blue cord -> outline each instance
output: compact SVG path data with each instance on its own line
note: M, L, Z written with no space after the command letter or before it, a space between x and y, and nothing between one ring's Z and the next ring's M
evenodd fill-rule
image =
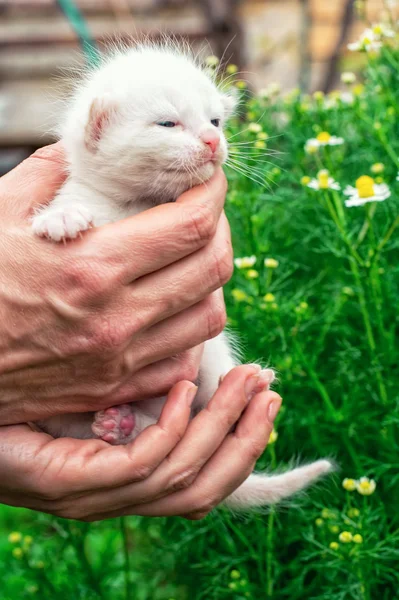
M73 0L58 0L58 3L61 9L70 23L73 29L78 37L87 61L89 65L98 65L100 57L98 49L94 40L91 35L84 17L81 11Z

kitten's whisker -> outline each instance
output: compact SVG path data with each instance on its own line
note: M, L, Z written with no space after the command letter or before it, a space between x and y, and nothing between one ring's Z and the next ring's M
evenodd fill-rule
M238 165L229 161L224 164L229 167L243 175L248 179L261 186L265 186L268 183L264 181L263 177L262 177L258 174L253 174L251 170L244 169L241 165Z

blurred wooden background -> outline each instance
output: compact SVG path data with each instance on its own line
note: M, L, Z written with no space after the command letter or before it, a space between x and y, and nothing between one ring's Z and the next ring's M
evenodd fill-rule
M356 18L353 0L77 0L77 4L85 18L91 35L100 45L112 37L136 36L140 33L170 32L187 37L195 44L208 40L210 46L209 53L222 54L227 45L226 57L246 71L245 77L257 89L277 80L285 90L299 85L311 91L317 89L331 89L338 84L337 69L339 60L346 61L345 68L356 68L356 61L360 58L346 52L346 44L360 33L365 25ZM53 96L67 93L66 78L61 76L64 68L83 63L84 58L74 31L62 10L63 0L0 0L0 148L7 149L7 153L2 152L3 171L23 153L51 141L52 137L49 132L57 116ZM367 0L367 18L372 21L378 19L383 7L383 0Z

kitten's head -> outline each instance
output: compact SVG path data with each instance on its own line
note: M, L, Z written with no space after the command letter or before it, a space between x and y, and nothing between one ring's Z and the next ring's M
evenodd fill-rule
M208 73L201 69L189 55L170 47L139 46L112 58L93 74L84 88L80 90L62 133L67 142L71 131L80 151L72 162L94 171L104 186L104 178L119 187L126 185L136 192L147 197L155 196L158 202L174 198L188 188L208 180L227 157L227 144L223 131L223 125L234 109L235 99L233 94L221 91ZM73 154L73 144L69 144Z

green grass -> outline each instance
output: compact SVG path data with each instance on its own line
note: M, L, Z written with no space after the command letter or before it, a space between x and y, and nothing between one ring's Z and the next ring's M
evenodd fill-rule
M0 515L0 575L2 600L36 597L44 599L171 600L273 599L280 600L390 600L398 598L399 524L399 454L398 449L399 357L398 332L399 258L399 183L396 179L399 165L399 53L394 39L384 45L378 56L368 56L363 87L350 85L351 101L341 95L304 97L295 92L283 97L273 92L269 97L246 98L243 118L231 123L229 135L234 137L233 152L240 150L240 161L249 167L256 182L231 169L227 211L232 227L236 257L256 256L254 266L236 269L226 292L230 325L242 335L246 360L261 359L277 368L284 403L276 424L277 438L258 463L261 469L289 465L292 458L306 460L329 455L337 461L341 471L290 504L244 518L219 510L202 521L132 518L88 525L61 520L20 509L2 508ZM382 178L392 191L388 200L347 208L342 190L363 175ZM345 138L341 145L325 147L310 155L304 151L305 142L323 132ZM325 167L341 186L340 191L310 189L304 176L313 178ZM376 480L376 492L368 496L342 488L342 479L364 477ZM33 543L7 540L11 530L33 537ZM264 266L265 257L279 261L276 268ZM375 163L384 163L378 176L370 170ZM248 130L248 123L260 123L261 132ZM341 541L354 535L359 543ZM129 548L128 566L123 548ZM238 83L244 100L247 91Z

